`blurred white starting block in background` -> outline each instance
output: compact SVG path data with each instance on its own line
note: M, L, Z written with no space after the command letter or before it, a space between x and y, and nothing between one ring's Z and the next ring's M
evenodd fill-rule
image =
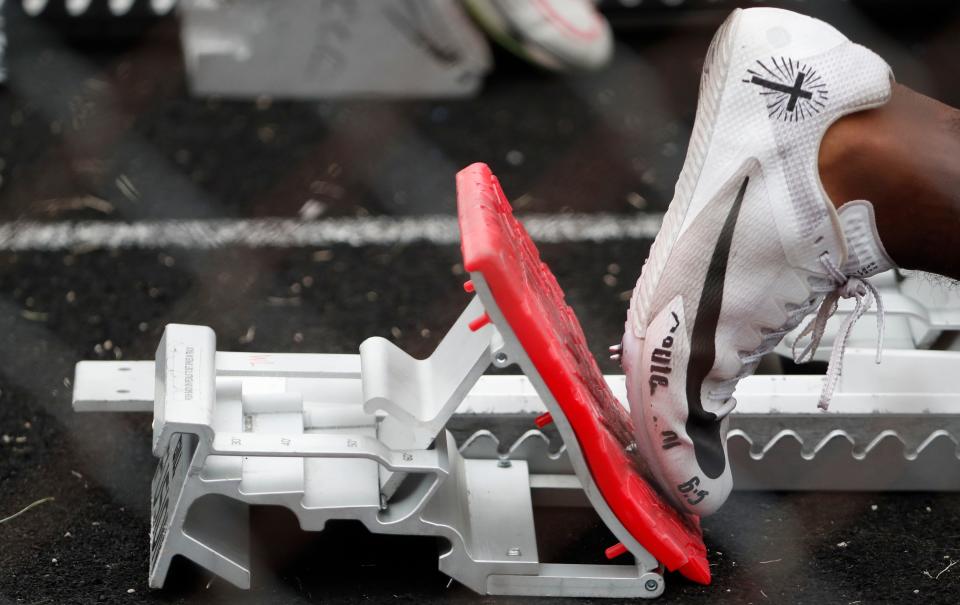
M325 98L349 96L404 97L458 97L477 92L491 66L491 56L485 38L473 25L460 3L447 0L379 0L349 1L285 0L281 3L258 0L180 0L179 11L182 23L181 38L191 89L195 94L249 97L264 95L286 98Z
M276 3L259 0L13 0L26 15L59 22L74 35L80 27L91 36L103 36L111 23L144 21L177 12L186 74L193 94L241 98L335 98L340 97L417 98L463 97L477 93L493 63L487 39L474 25L459 0L285 0Z
M186 75L194 94L241 98L267 97L309 99L353 97L394 98L440 98L469 96L479 91L485 76L493 66L491 52L481 28L508 50L543 68L558 71L598 69L610 61L614 40L609 25L590 0L539 0L535 2L484 0L286 0L280 3L251 0L13 0L26 15L58 23L67 32L101 38L108 30L116 35L134 31L177 11Z
M153 483L150 586L163 586L172 557L181 555L240 587L250 586L249 506L276 505L292 509L305 531L321 531L330 519L361 521L371 532L443 537L439 566L444 573L479 593L548 596L657 597L664 589L664 569L677 570L695 582L711 581L698 521L674 511L646 482L618 421L625 417L623 376L600 376L571 310L488 170L476 164L458 175L458 200L465 266L472 280L464 287L476 295L429 359L414 360L384 338L367 339L356 355L217 352L214 331L202 326L168 325L153 362L79 362L74 385L74 406L77 411L153 412L153 452L160 460ZM929 282L881 276L877 281L887 305L888 346L882 367L874 366L872 349L850 349L830 413L816 409L823 377L804 375L751 376L738 389L729 447L736 485L740 489L896 490L955 490L960 488L957 437L960 433L960 352L920 349L960 328L960 300ZM609 559L629 551L634 561L597 565L540 562L533 506L591 505L619 542L607 550ZM489 366L519 366L524 375L482 375Z

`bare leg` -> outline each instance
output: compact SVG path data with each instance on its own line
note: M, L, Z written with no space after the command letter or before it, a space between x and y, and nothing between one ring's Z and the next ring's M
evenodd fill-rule
M886 251L899 266L936 273L960 280L960 171L960 111L900 85L894 85L892 99L883 107L846 116L831 126L822 142L819 159L821 178L826 192L837 206L854 199L867 199L874 205L878 229Z

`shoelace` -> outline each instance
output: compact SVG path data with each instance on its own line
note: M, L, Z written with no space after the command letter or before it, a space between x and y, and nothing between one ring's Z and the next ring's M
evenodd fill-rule
M884 330L884 312L882 300L876 288L865 279L844 275L825 252L819 259L829 277L826 284L813 288L820 294L825 294L816 315L803 329L795 341L793 347L794 362L805 363L811 360L823 336L828 319L836 314L839 298L856 298L856 305L853 313L846 318L835 339L824 384L818 404L819 408L826 410L834 392L842 370L842 360L853 324L877 301L878 339L876 362L880 364ZM796 327L817 307L818 296L792 310L785 325L779 329L765 333L763 342L755 351L739 356L744 367L737 375L716 385L708 394L713 400L725 402L715 413L719 420L735 409L736 401L732 395L739 381L754 370L761 358L775 348L782 338ZM809 335L811 340L799 355L796 350L799 341Z
M876 300L877 307L877 340L876 363L880 364L883 345L884 329L884 309L882 299L876 288L869 282L862 278L848 276L842 273L826 252L820 256L820 260L835 286L826 296L820 306L816 316L802 329L793 346L793 354L795 363L806 363L812 359L824 334L827 322L837 311L840 298L854 298L856 302L853 312L845 318L836 335L829 360L826 376L818 404L819 409L827 410L842 371L843 358L852 327L869 309ZM810 340L801 352L797 354L797 346L800 340L810 335Z

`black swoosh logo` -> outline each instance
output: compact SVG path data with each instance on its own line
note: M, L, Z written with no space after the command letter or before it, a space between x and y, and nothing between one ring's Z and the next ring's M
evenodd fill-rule
M707 272L691 337L691 348L687 371L686 388L688 411L686 430L693 443L696 459L704 474L711 479L715 479L723 473L726 463L720 432L721 423L716 415L703 409L701 394L703 382L714 365L716 353L715 339L722 303L728 259L735 228L749 179L745 177L721 230Z

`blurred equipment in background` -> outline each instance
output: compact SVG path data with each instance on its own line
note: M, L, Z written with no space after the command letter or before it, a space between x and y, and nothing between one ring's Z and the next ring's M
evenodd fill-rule
M521 2L513 0L463 0L477 21L496 41L513 53L539 66L556 71L597 69L609 63L613 51L613 39L609 23L598 11L591 0L532 0Z
M141 40L161 24L173 24L167 31L176 31L175 14L178 0L11 0L8 4L8 29L11 33L10 40L11 47L33 36L29 32L38 30L34 28L15 29L18 24L28 25L25 20L32 19L45 30L55 35L75 49L85 50L117 48ZM9 49L10 56L19 49Z
M186 0L180 3L182 45L191 89L195 94L252 97L263 95L278 97L321 98L353 96L426 97L450 97L476 93L491 63L488 45L472 24L459 2L452 0L382 0L346 1L286 0L280 3L257 0Z
M176 0L48 0L22 0L23 9L29 16L60 17L127 17L162 16L171 12L176 4Z
M6 79L5 54L6 42L5 26L3 12L4 4L4 0L0 0L0 83L3 83Z
M44 20L70 39L103 40L137 37L159 21L177 12L186 73L191 92L199 96L304 98L376 97L411 98L461 97L477 93L492 65L490 49L481 27L505 48L535 65L555 71L598 69L609 62L614 48L610 26L591 0L325 0L285 0L279 3L248 0L22 0L16 3L27 16Z

